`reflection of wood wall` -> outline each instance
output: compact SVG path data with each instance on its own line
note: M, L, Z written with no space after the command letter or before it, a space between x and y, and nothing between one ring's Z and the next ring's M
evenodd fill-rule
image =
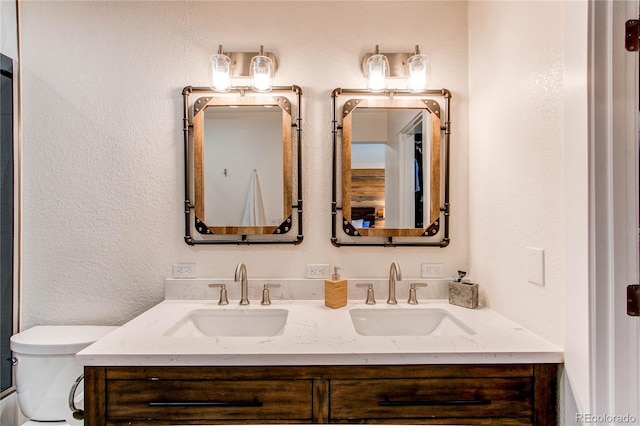
M351 196L351 207L376 207L376 210L384 208L385 204L385 169L352 169Z

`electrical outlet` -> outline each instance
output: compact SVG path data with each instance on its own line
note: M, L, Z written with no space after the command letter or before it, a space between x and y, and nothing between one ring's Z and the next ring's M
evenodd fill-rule
M444 264L440 263L421 263L421 278L440 278L444 277Z
M306 278L329 278L329 264L307 264L306 269Z
M196 264L192 263L178 263L173 265L173 278L196 278Z

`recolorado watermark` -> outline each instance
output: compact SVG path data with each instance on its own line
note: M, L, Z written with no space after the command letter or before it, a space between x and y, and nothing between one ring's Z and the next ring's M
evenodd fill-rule
M576 422L582 424L615 424L613 425L622 424L637 424L638 420L636 416L629 414L618 415L600 414L580 413L576 413Z

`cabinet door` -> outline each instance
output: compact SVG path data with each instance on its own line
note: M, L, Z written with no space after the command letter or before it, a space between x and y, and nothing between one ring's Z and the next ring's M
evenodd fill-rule
M398 419L396 420L435 418L459 419L466 418L510 418L530 423L533 415L532 404L532 389L531 378L469 378L405 379L333 380L330 386L330 417L332 421L352 421L372 419Z
M129 380L109 380L106 407L108 421L136 421L134 420L180 422L232 420L237 423L243 420L273 420L309 422L311 418L312 406L311 380L161 380L151 381Z

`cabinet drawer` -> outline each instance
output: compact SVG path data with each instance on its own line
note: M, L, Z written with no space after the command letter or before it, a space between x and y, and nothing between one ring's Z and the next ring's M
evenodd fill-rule
M311 380L248 380L244 381L224 380L160 380L150 381L128 380L108 380L107 385L107 395L106 408L108 420L155 420L178 421L211 420L291 420L310 421L312 402Z
M400 419L437 418L492 417L532 419L532 389L531 378L519 377L515 378L452 378L418 379L340 380L330 381L330 417L332 421L340 421L358 419Z

